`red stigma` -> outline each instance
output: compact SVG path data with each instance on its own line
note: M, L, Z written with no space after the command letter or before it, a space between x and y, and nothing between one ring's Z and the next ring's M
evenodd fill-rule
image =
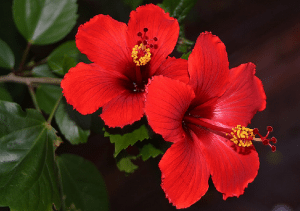
M148 28L143 28L143 31L139 31L137 34L137 36L138 36L140 40L137 41L137 45L140 45L142 42L145 47L153 49L157 49L159 45L155 44L154 43L158 41L158 38L156 37L151 38L153 39L149 39L149 37L145 34L149 31Z
M265 136L263 136L260 134L258 129L257 128L253 129L253 133L258 135L259 136L261 140L264 145L269 145L271 148L272 152L275 152L276 150L276 146L270 144L273 143L273 144L277 143L277 139L274 137L273 137L269 139L267 138L269 134L269 133L273 131L273 128L270 126L268 126L267 129L268 132L267 133Z

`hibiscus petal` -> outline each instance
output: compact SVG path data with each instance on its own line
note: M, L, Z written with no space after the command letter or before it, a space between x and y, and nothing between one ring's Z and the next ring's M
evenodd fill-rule
M166 152L162 158L159 164L160 169L162 173L162 187L166 194L166 197L178 208L186 208L190 206L196 202L207 192L208 188L209 170L204 156L202 150L201 143L192 132L192 139L188 139L174 143Z
M168 57L156 70L152 69L153 73L150 72L150 76L155 75L162 75L167 77L170 78L182 81L182 82L187 83L189 82L189 77L187 69L187 60L181 59L177 59L173 57Z
M226 51L225 46L218 37L211 34L211 33L206 32L199 35L194 48L188 59L188 69L190 76L190 80L189 84L193 87L196 95L195 104L199 105L205 102L214 97L221 96L224 92L229 79L229 66L228 59Z
M247 63L239 66L230 70L230 83L226 91L223 96L218 99L213 114L212 120L214 120L231 126L242 125L246 126L250 121L256 112L264 110L266 106L266 96L261 82L255 75L255 65L252 63Z
M159 40L153 42L157 45L157 49L152 49L151 54L152 52L150 63L153 69L156 69L159 64L172 52L176 44L179 34L179 25L176 19L170 17L168 13L165 13L163 9L158 6L151 4L146 5L138 7L135 11L130 12L130 19L128 23L128 35L127 39L128 45L131 50L137 43L141 38L136 35L140 32L144 33L144 28L147 28L146 36L147 36L149 41L155 37Z
M134 123L134 122L139 120L143 117L144 113L143 109L144 105L144 95L142 92L138 93L133 93L129 91L126 90L126 91L122 93L113 99L103 106L102 114L100 116L109 127L121 127L121 128L126 125Z
M86 54L89 59L94 62L108 70L113 71L118 71L124 74L129 67L133 65L132 62L131 53L128 49L126 39L126 33L127 27L125 23L119 22L113 19L110 16L101 14L94 17L89 21L82 25L78 28L78 32L76 36L76 44L78 48L82 53Z
M259 160L258 155L253 146L245 148L239 147L222 137L218 135L211 133L209 136L205 135L206 136L197 135L207 150L204 151L206 160L208 164L214 185L219 192L223 193L223 198L224 200L228 197L236 196L237 197L244 193L244 189L253 181L256 176L258 172L259 166Z
M108 71L103 69L94 63L90 64L80 63L75 67L71 68L64 78L61 83L61 87L63 88L63 93L68 103L72 105L76 110L82 114L89 114L95 112L95 111L113 98L125 91L125 87L128 82L126 77L117 72L113 71Z
M175 142L184 139L185 133L183 129L182 124L183 117L189 106L194 96L192 89L187 85L179 81L171 79L166 77L160 76L155 76L148 86L146 92L147 92L145 106L145 112L148 119L149 124L155 132L161 134L166 141Z

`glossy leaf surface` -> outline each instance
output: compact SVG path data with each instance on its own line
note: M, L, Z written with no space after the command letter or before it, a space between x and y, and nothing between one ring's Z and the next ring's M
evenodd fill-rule
M39 106L45 113L50 114L55 104L60 96L61 96L62 90L59 86L44 84L43 84L39 86L36 91L36 95L37 101Z
M84 159L78 156L69 154L63 154L56 158L61 176L63 191L63 197L65 201L66 210L76 210L93 211L98 210L105 211L109 210L109 206L105 183L102 176L97 169L91 162Z
M13 13L14 21L19 31L25 38L29 42L33 44L40 45L44 45L56 42L60 40L68 34L74 26L76 22L77 16L77 7L76 0L14 0L13 7Z
M171 16L176 18L177 20L178 18L178 22L181 23L197 1L198 0L164 0L162 4L163 8L167 10L166 11L170 13Z
M32 72L33 76L38 77L47 77L56 78L57 76L53 73L51 71L48 65L47 64L43 64L33 68Z
M14 55L12 51L8 45L2 40L0 38L0 67L6 68L10 69L14 67L15 61Z
M80 55L80 53L76 46L75 41L69 41L64 43L55 49L49 56L47 60L48 64L52 70L56 73L60 75L64 75L70 68L75 66L78 62L78 58Z
M70 143L75 144L86 143L90 134L90 131L86 129L86 130L83 129L76 123L75 118L75 113L79 114L76 116L81 116L81 121L84 125L84 121L86 127L90 127L91 117L89 116L83 116L76 111L71 108L73 107L69 105L64 101L62 101L58 107L56 112L55 115L55 119L58 126L61 132L62 132L66 139L70 141Z
M54 155L53 142L57 139L56 132L51 126L47 124L43 116L35 110L29 109L24 112L18 104L2 101L0 101L0 191L0 206L9 206L12 210L29 211L35 210L39 211L46 210L52 210L52 204L55 203L56 207L60 207L59 195L57 177L57 170L54 161Z

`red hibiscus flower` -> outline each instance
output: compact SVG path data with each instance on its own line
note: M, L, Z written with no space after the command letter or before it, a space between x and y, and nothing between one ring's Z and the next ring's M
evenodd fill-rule
M80 63L75 67L70 69L62 81L61 86L68 103L82 114L89 114L94 112L101 107L103 107L101 117L108 126L113 127L122 127L138 120L144 115L144 88L150 78L155 75L162 75L183 81L188 83L187 62L184 60L167 57L173 50L176 44L179 33L179 26L177 20L171 17L159 7L151 4L138 7L136 11L131 12L128 26L124 23L116 21L109 16L100 14L91 19L90 21L80 26L76 38L76 44L79 50L86 55L93 63L90 64Z
M269 143L276 142L276 138L268 139L259 135L260 139L254 137L259 133L257 129L253 130L245 127L257 111L265 110L266 98L261 81L255 75L255 65L251 63L243 64L233 69L229 69L228 57L224 45L217 36L214 36L210 33L202 33L198 38L194 48L188 60L188 69L191 81L187 84L161 76L155 76L146 89L147 95L145 106L145 112L150 125L154 131L162 135L165 140L173 143L163 156L159 164L162 175L162 187L168 199L178 208L185 208L190 206L200 199L206 192L208 188L208 180L210 175L217 190L222 193L224 200L231 196L240 196L249 183L253 181L257 174L259 167L259 160L258 155L252 143L255 139L271 146L274 152L276 148ZM273 130L269 126L268 131Z

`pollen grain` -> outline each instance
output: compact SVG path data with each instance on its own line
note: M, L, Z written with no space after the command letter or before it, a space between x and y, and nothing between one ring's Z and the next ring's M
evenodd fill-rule
M134 63L138 66L146 65L151 59L151 57L150 48L146 47L142 42L140 45L135 45L133 49L132 50L131 56L133 59Z
M231 134L232 138L230 140L237 145L243 147L247 147L252 146L252 141L255 137L255 134L253 133L253 129L247 128L243 126L239 125L238 125L234 128L232 128L232 130Z

